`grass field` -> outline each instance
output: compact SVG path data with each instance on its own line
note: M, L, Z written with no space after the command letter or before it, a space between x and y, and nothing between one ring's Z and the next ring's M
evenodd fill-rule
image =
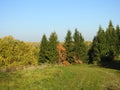
M97 67L92 65L79 65L61 66L54 66L51 65L47 66L42 66L30 68L13 72L1 72L0 75L0 90L120 90L120 71L118 70L109 69Z

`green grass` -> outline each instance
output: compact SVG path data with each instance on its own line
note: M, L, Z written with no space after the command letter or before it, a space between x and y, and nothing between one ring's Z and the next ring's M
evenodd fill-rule
M51 65L43 68L39 67L34 68L30 68L18 71L12 72L1 72L0 75L0 90L120 90L120 71L118 70L109 69L97 67L92 65L79 65L61 66L53 66Z

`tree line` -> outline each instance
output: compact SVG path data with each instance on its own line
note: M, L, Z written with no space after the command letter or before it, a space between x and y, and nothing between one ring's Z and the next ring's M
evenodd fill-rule
M58 42L57 34L54 32L50 35L49 40L47 38L45 34L43 36L41 42L39 56L39 63L55 63L67 61L69 63L74 63L82 61L86 63L88 59L87 52L87 48L85 44L85 42L82 35L81 34L76 28L73 37L72 34L70 30L69 29L65 38L65 40L63 44L60 44L60 42ZM62 48L64 49L61 49Z
M115 61L118 59L120 59L120 28L118 24L115 29L114 25L113 27L112 21L110 21L108 26L105 32L101 26L100 26L96 36L94 38L92 44L92 46L88 53L89 57L89 63L93 63L103 65L109 65L107 66L114 64L116 63L114 62L118 62L119 64L119 68L120 66L120 61Z
M110 21L106 31L100 26L96 36L94 38L90 45L88 46L85 41L81 33L76 29L75 30L73 34L72 33L69 29L67 33L64 42L59 42L58 39L56 32L51 33L50 37L48 39L45 34L43 35L41 40L39 44L37 43L31 43L25 42L18 40L15 39L11 36L7 36L3 38L0 38L0 68L3 68L8 67L6 68L12 67L14 68L20 66L33 65L37 65L45 63L58 64L73 64L78 63L76 64L83 63L88 63L100 65L109 65L118 59L120 59L120 28L118 24L115 29L114 25L113 27L112 21Z

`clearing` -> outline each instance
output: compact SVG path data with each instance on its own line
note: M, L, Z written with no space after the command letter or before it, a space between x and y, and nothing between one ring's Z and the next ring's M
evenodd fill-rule
M102 68L97 66L91 65L86 65L82 64L84 65L76 65L62 66L52 65L48 65L43 68L40 67L42 66L32 68L28 68L26 69L13 72L0 72L0 89L3 90L120 90L120 70L116 70L112 69Z

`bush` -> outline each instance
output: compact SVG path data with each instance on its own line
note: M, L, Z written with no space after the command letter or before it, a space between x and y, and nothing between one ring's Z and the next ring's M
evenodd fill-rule
M37 55L35 55L36 48L35 47L28 43L26 43L22 41L16 40L11 36L9 36L2 38L0 41L0 68L3 67L9 68L13 70L9 70L12 71L14 70L12 69L14 69L18 66L23 65L36 65L37 63Z

